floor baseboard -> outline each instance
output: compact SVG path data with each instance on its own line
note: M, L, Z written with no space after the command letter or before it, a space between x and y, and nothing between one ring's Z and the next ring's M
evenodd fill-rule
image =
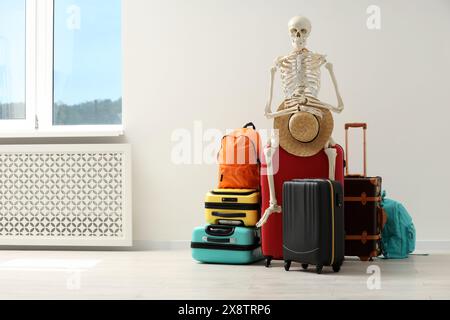
M190 246L190 241L186 240L170 241L135 240L133 243L133 247L61 247L41 247L5 246L0 246L0 250L21 250L44 251L170 251L189 250ZM429 254L450 253L450 240L419 240L416 244L416 254Z
M185 240L173 241L145 241L141 240L139 241L134 241L134 250L181 250L190 248L190 241ZM416 254L423 254L450 253L450 240L418 240L416 244Z
M420 240L416 242L416 249L415 253L421 254L422 253L426 254L427 253L450 253L450 240Z
M190 241L185 240L169 241L157 241L135 240L133 243L133 250L137 250L137 251L141 250L164 251L170 251L185 250L190 249Z
M169 251L186 250L190 249L190 241L163 241L141 240L133 240L133 247L92 247L62 246L0 246L0 250L9 251L114 251L124 252L131 251Z

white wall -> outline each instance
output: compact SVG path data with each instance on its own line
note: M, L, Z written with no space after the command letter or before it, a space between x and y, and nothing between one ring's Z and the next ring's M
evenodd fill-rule
M333 62L346 106L345 113L336 117L335 138L343 144L343 124L352 121L365 121L369 123L369 174L383 176L385 187L391 196L404 202L415 219L420 240L450 240L450 214L448 202L450 187L448 132L450 95L448 73L450 69L450 2L445 0L425 1L373 1L227 0L124 0L125 76L126 138L134 147L134 220L136 241L189 240L192 228L203 223L203 196L216 182L216 167L205 165L177 166L171 163L172 133L175 128L193 129L194 120L201 120L204 128L233 129L252 119L261 128L269 128L272 124L263 118L263 109L267 96L269 76L268 69L275 57L287 53L290 49L286 23L292 15L303 14L310 18L314 27L309 47L315 51L328 54L329 60ZM366 26L366 9L373 3L382 8L382 30L370 32ZM330 83L326 78L322 92L323 100L335 102Z

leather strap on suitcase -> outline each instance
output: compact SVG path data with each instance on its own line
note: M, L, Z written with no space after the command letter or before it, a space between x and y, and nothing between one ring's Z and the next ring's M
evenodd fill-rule
M369 241L376 241L381 239L381 236L379 235L368 235L367 232L365 232L361 235L349 235L345 237L345 240L350 241L362 241L360 242L364 244L367 243Z
M361 197L346 197L345 196L344 201L349 202L359 202L363 205L365 205L370 202L381 202L382 200L381 196L379 197L368 197L366 193L362 192Z

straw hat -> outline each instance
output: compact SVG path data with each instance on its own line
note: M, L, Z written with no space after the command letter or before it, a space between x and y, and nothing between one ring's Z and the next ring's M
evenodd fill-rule
M302 157L308 157L313 156L320 152L325 146L331 137L334 127L334 122L332 114L328 109L318 108L323 114L322 119L308 112L299 111L299 112L292 114L275 118L274 127L279 130L280 146L288 152L294 155ZM285 109L285 105L283 102L278 111L281 111Z

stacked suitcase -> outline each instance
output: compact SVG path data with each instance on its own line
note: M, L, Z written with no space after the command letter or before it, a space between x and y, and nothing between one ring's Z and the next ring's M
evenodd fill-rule
M234 171L228 169L234 166L238 170L240 164L222 165L219 171L220 177L219 189L208 192L205 198L205 220L207 225L194 229L191 246L193 258L200 262L222 264L250 264L263 259L261 248L261 239L260 230L255 227L260 217L261 197L258 189L240 189L235 187L247 187L255 184L232 177ZM258 175L256 184L259 184L259 161L258 164ZM245 144L249 145L248 139L243 136ZM259 145L254 149L259 151ZM237 130L240 139L240 130Z
M199 227L194 230L191 246L192 250L192 257L197 261L205 263L222 264L250 264L262 259L259 232L254 228L249 228L226 225L209 225L204 227Z
M258 190L242 189L218 189L210 192L206 195L205 204L205 218L208 223L213 224L230 225L239 226L254 227L258 221L260 214L260 194Z
M192 250L192 255L195 260L206 263L237 264L249 264L262 259L260 231L254 227L259 219L260 201L260 194L258 190L235 189L217 189L207 193L205 200L205 219L208 224L206 227L199 227L194 230L192 242L191 246Z

